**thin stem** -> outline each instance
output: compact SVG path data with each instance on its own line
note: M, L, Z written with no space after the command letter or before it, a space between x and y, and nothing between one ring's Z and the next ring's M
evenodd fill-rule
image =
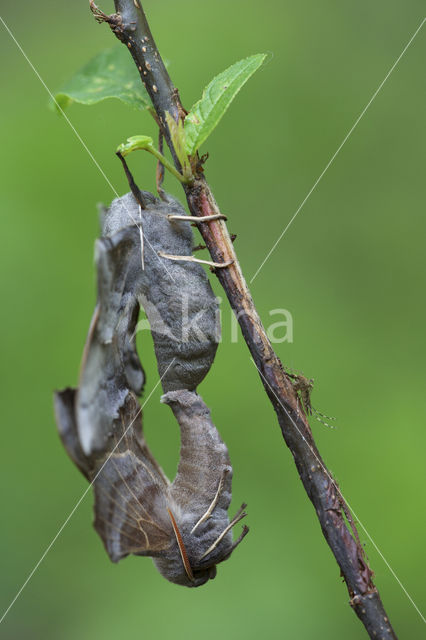
M126 143L120 144L116 153L120 158L124 165L124 157L135 151L140 150L146 151L152 154L158 160L160 164L171 172L178 180L184 184L190 184L193 179L192 174L187 176L179 172L167 159L160 151L155 148L151 137L143 135L129 137Z
M125 159L119 150L115 153L122 163L131 191L138 203L142 209L146 209L146 203L142 193L138 186L137 186L125 160Z
M190 184L191 180L185 177L168 161L166 157L161 154L154 146L150 147L147 147L146 150L156 157L159 162L171 173L183 184Z
M165 194L164 190L162 186L164 179L164 167L162 163L158 161L157 165L156 176L156 183L157 191L161 199L165 199ZM160 153L163 154L163 135L160 129L159 131L158 138L158 148Z

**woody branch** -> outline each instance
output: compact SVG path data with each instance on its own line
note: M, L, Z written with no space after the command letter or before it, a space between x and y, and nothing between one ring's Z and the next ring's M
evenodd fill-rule
M326 467L315 444L310 427L293 384L273 350L255 307L239 264L229 232L200 164L195 167L195 180L183 186L191 214L196 218L215 217L198 226L214 263L230 263L227 268L217 269L216 274L234 311L266 392L277 415L284 440L291 451L301 480L318 517L323 534L336 559L350 595L350 604L364 625L371 638L385 640L396 639L373 580L373 573L369 567L353 520L336 482ZM107 22L118 39L128 47L153 104L156 119L170 149L176 168L180 169L165 116L168 111L176 121L186 116L178 94L166 70L152 35L143 9L138 0L115 0L115 13L107 16L90 0L92 10L98 22Z

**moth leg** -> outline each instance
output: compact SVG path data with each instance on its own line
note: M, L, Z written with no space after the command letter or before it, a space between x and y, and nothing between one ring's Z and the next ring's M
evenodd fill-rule
M325 426L331 429L335 429L337 425L330 424L324 420L322 419L325 418L328 420L337 420L335 419L337 418L328 416L320 412L314 408L312 408L312 410L313 414L318 421Z
M224 268L228 267L234 263L234 260L230 260L223 263L219 263L198 259L193 256L182 256L167 254L159 250L158 255L161 257L172 260L179 261L186 261L204 264L208 265L215 268Z
M244 526L242 532L238 538L233 542L231 549L231 554L235 549L241 542L247 534L249 531L249 527L245 525Z
M300 415L300 409L301 403L299 395L297 393L297 419L299 419Z
M296 396L297 402L296 401L297 413L297 419L299 419L301 413L301 409L304 412L303 402L301 396L299 388L297 386L296 382L292 380L293 387L296 392Z
M333 421L337 419L336 417L332 417L325 414L316 409L317 408L312 407L314 413L317 415L329 420L333 420Z
M191 530L191 534L193 534L197 527L208 519L211 515L218 502L224 483L226 475L229 473L229 469L225 468L222 472L217 491L214 497L212 502L205 513L198 521Z
M228 532L230 530L242 519L247 515L244 510L247 505L244 502L235 516L230 523L218 537L205 553L201 556L200 560L207 556L213 551Z
M202 223L214 220L222 219L223 220L227 220L227 217L224 215L219 213L201 217L185 215L176 215L170 214L166 217L170 220L179 220L190 221L196 223Z
M193 252L206 249L207 248L206 245L200 244L192 248L192 250Z

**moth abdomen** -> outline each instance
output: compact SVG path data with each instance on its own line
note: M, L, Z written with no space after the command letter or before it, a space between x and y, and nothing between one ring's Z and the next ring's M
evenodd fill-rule
M194 520L194 525L211 507L212 503L219 509L227 510L231 500L232 468L230 461L228 450L211 418L209 409L197 393L186 390L171 391L161 397L162 402L169 404L179 424L181 433L181 444L179 464L177 473L170 490L170 494L183 513L190 513Z
M199 586L216 575L215 566L229 557L239 540L233 542L232 529L245 515L244 506L230 522L227 512L231 501L232 467L230 463L228 450L211 419L210 412L200 396L188 390L170 391L162 397L162 402L170 405L179 424L181 432L181 450L177 475L169 489L169 505L174 524L174 531L179 555L154 560L158 569L169 581L188 586Z

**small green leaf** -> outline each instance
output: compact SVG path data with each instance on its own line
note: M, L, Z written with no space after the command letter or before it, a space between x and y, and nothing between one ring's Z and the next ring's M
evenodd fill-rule
M186 116L184 126L186 137L186 151L188 155L193 155L214 129L241 88L265 60L267 54L257 54L239 61L214 78L205 89L201 99L193 105L190 113Z
M98 54L76 73L72 77L55 95L55 99L61 108L64 109L73 102L90 105L109 98L116 98L136 109L143 110L151 107L150 99L142 83L136 67L127 50L122 45L106 50ZM58 107L52 100L51 105L53 109Z
M124 157L133 151L138 150L147 150L152 152L153 148L153 140L150 136L138 135L127 138L127 142L120 144L117 150Z
M186 162L189 168L189 173L182 175L177 170L155 147L151 137L143 135L138 135L127 138L127 142L119 145L117 149L117 153L120 153L123 158L132 152L138 150L146 150L157 158L163 165L167 169L180 181L186 184L190 183L193 179L189 164L186 158ZM167 112L166 116L171 117Z

